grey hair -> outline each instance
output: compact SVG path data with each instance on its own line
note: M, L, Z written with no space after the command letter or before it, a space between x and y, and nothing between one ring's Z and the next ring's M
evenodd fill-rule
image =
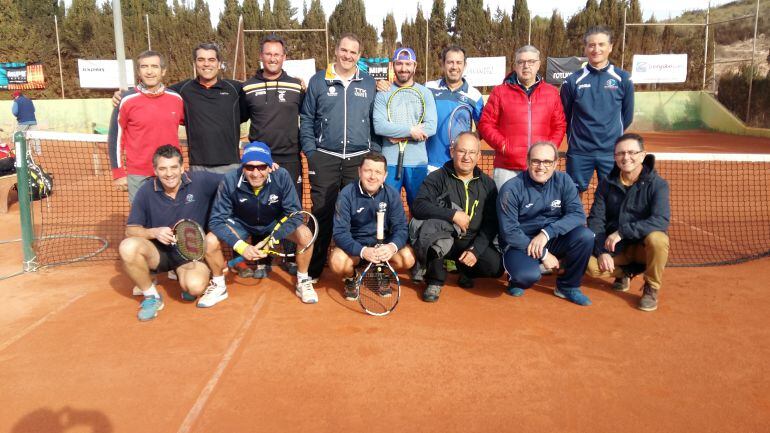
M558 160L559 156L557 146L553 143L549 141L537 141L528 149L527 156L528 163L531 159L531 155L533 151L536 147L548 147L552 149L554 154L554 160Z
M540 55L540 51L537 48L532 45L524 45L515 51L515 59L519 57L519 55L524 53L527 52L536 54L539 59Z

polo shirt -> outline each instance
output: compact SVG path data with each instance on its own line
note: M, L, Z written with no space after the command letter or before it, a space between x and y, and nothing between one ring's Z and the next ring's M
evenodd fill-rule
M145 228L168 227L173 227L175 223L182 219L190 219L199 223L202 227L206 226L209 211L218 187L223 175L209 172L184 172L182 176L181 184L175 198L172 198L166 194L160 181L155 176L143 184L137 192L129 214L127 226L140 226Z
M242 116L242 84L237 81L219 78L216 83L209 87L202 86L197 79L181 81L168 87L180 94L184 102L185 124L189 149L189 160L191 165L214 166L236 164L240 162L240 123L245 120Z

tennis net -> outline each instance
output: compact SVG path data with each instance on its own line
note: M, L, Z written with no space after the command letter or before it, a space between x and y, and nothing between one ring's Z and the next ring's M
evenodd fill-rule
M672 216L670 231L671 247L669 266L704 266L742 262L770 254L770 154L734 154L656 153L656 170L670 183ZM124 236L125 224L129 208L126 193L113 189L105 135L29 132L29 147L35 160L47 171L54 175L54 194L36 206L36 237L35 248L40 265L78 260L113 260L117 258L117 247ZM493 152L483 151L479 166L489 175L492 171ZM309 184L304 183L303 207L310 209ZM587 195L586 212L590 207L596 183L594 179ZM187 164L186 147L183 143L183 153ZM560 169L564 171L564 157L560 162ZM39 145L40 155L33 150Z

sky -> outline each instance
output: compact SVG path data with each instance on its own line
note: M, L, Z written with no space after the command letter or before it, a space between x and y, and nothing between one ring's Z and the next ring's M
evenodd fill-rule
M417 8L415 0L364 0L366 7L367 20L381 30L382 22L384 18L389 12L393 12L395 20L398 25L406 18L413 19ZM708 7L709 0L639 0L646 20L654 13L656 19L674 18L687 10L704 9ZM565 21L584 7L586 0L528 0L528 7L533 15L550 17L554 9L558 9ZM484 5L489 7L494 12L499 7L510 13L513 7L514 0L484 0ZM219 14L223 7L224 0L206 0L209 5L213 21L217 23ZM322 0L322 4L327 17L333 10L340 0ZM433 5L433 0L419 0L424 14L428 16ZM293 6L297 8L299 15L302 11L302 0L291 0ZM732 0L711 0L712 7L727 3ZM446 0L447 12L456 5L456 0Z

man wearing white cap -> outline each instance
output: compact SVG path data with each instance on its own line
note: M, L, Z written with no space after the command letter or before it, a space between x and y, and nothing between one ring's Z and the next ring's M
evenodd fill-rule
M269 147L264 143L255 141L245 147L241 161L241 167L225 175L216 196L209 221L210 230L221 240L226 242L236 252L248 260L257 260L268 256L259 245L253 245L247 242L249 236L254 241L259 242L270 235L279 220L290 213L303 210L294 186L294 180L285 168L272 169L273 162ZM312 246L296 257L297 271L296 295L305 303L317 303L318 298L308 273L309 262L312 255ZM287 239L295 243L303 245L309 244L312 234L308 228L299 221L292 219L287 219L273 236L278 240Z

